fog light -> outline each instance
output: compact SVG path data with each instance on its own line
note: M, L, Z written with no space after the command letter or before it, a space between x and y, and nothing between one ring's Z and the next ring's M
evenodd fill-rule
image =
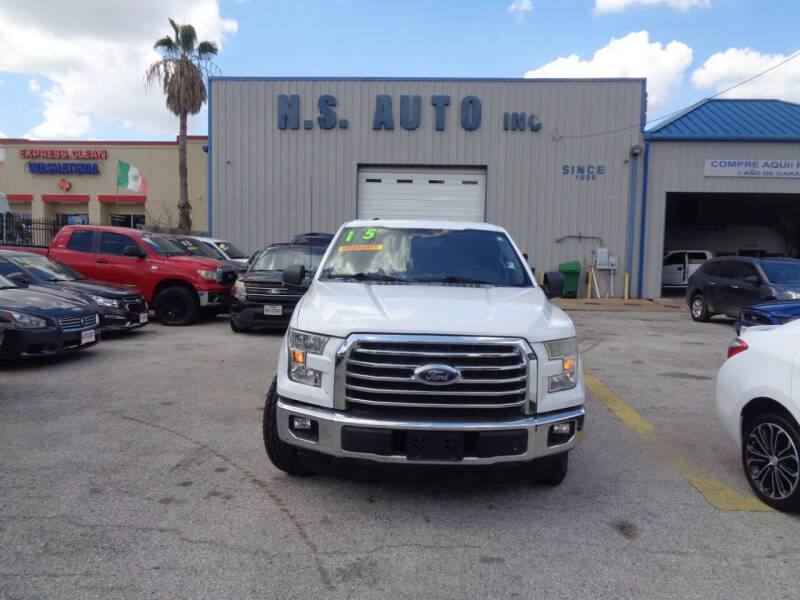
M572 433L572 422L565 423L559 423L552 426L552 432L557 435L568 435Z
M292 416L292 428L299 430L310 430L312 427L312 423L311 419L304 417Z

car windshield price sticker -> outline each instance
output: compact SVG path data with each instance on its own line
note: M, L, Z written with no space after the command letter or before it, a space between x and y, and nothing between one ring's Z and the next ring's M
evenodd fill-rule
M383 244L360 244L362 245L344 246L339 246L339 252L356 251L377 251L383 249Z

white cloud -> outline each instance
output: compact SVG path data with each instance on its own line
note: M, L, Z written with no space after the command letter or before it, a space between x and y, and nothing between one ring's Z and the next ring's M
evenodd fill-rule
M166 18L171 17L179 23L190 23L194 25L201 40L213 40L221 46L225 35L236 33L237 22L221 18L217 0L136 0L136 19L124 19L124 25L120 25L121 5L105 0L82 0L80 11L65 11L61 0L44 0L34 3L19 3L12 10L0 4L0 70L47 78L53 84L41 94L44 100L43 121L27 133L33 138L72 138L89 135L94 118L109 121L164 136L177 133L177 118L166 109L163 95L157 86L144 89L144 70L161 56L152 47L156 39L173 33ZM199 121L200 115L189 120L190 133Z
M41 89L40 85L37 80L33 79L32 79L30 80L29 81L29 90L32 92L37 93L42 90Z
M508 7L507 9L514 17L517 22L522 22L524 19L527 13L533 11L533 4L532 0L514 0Z
M659 42L650 42L648 31L632 32L621 39L612 38L608 45L597 50L590 60L582 60L579 56L574 54L567 57L561 57L543 66L525 73L525 78L598 77L647 77L648 110L659 110L668 105L672 96L681 85L684 72L692 62L692 49L682 42L672 41L665 45Z
M0 131L0 138L6 138L8 137L4 132Z
M711 0L595 0L594 13L610 13L621 12L633 6L664 6L676 9L684 12L696 8L710 8L711 4Z
M728 50L714 54L692 73L691 81L697 88L709 88L719 92L768 69L787 59L791 55L773 54L764 54L749 48L729 48ZM765 74L726 93L721 97L732 98L772 98L800 102L800 58L797 58Z

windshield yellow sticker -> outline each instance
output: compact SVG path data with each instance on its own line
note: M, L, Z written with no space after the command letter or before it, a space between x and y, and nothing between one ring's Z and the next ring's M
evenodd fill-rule
M344 246L340 246L338 250L339 252L358 251L378 251L383 249L383 244L362 244L360 245Z

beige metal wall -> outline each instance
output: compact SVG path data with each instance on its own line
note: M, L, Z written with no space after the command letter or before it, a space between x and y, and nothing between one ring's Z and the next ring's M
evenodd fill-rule
M668 192L717 193L787 193L800 195L800 179L730 177L705 177L704 172L705 160L710 159L772 160L796 160L800 149L797 143L761 142L650 141L649 146L644 273L643 282L643 297L660 297L661 273L665 228L666 197ZM639 242L637 238L637 254Z
M52 218L56 213L75 214L88 212L91 223L110 224L110 214L145 213L147 223L175 227L178 222L177 203L179 195L178 174L178 147L176 142L99 142L39 141L0 139L0 146L5 149L5 167L0 169L0 191L8 195L29 194L34 197L31 203L11 202L12 212L31 213L34 218ZM187 141L187 156L189 179L189 197L193 208L192 215L195 229L206 230L208 219L207 175L208 171L207 156L202 147L208 143L205 137L193 137ZM142 204L114 203L100 203L97 195L113 195L117 193L117 159L137 167L149 185L146 202ZM27 162L81 162L98 163L100 175L85 175L31 174L27 168ZM107 159L57 159L41 158L29 159L20 157L19 149L40 149L79 150L102 149L107 151ZM89 195L89 204L79 204L42 201L42 195L74 195ZM59 188L57 183L62 179L69 181L72 187L67 191ZM124 197L138 194L120 187L119 194Z
M506 227L540 272L572 259L589 263L597 240L554 240L565 235L597 235L620 257L616 293L620 296L625 266L631 165L630 148L643 143L644 80L468 80L240 79L212 78L210 107L212 234L226 237L248 250L273 242L284 241L293 233L310 230L331 231L357 214L357 174L359 166L451 166L486 167L487 177L487 220ZM300 129L280 129L277 125L278 94L297 94L300 98ZM422 96L422 119L417 130L404 130L400 124L400 98L404 93ZM347 128L321 129L317 123L319 97L324 94L336 96L336 118L348 120ZM483 114L479 129L467 132L460 124L460 103L465 96L478 96ZM377 95L392 96L394 131L372 130ZM532 113L543 125L538 132L503 130L504 112ZM606 173L589 182L562 173L563 165L604 165ZM434 130L432 95L450 95L445 131ZM304 129L303 120L313 120L312 129Z

